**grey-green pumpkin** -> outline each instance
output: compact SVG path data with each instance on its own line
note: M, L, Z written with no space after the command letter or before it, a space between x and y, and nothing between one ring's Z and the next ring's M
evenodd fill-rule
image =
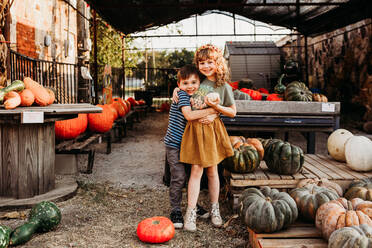
M251 100L251 99L250 95L239 90L235 90L233 91L234 99L237 100Z
M222 163L225 169L231 172L236 173L248 173L253 171L259 166L261 159L260 161L259 155L257 151L253 146L247 145L241 145L241 146L237 148L233 148L234 151L234 155L225 159Z
M290 175L296 174L297 172L301 171L302 167L304 163L304 155L302 150L300 147L293 145L288 142L285 142L281 140L277 140L270 143L265 146L264 160L269 170L277 174Z
M239 199L240 210L239 213L241 219L248 227L256 232L260 233L264 232L269 233L275 232L285 228L294 223L298 216L298 210L295 202L288 193L280 192L276 189L272 189L267 186L265 186L260 189L254 188L249 188L243 191Z
M315 218L317 209L323 204L332 200L335 200L339 198L338 194L334 191L330 189L324 187L320 187L315 185L310 185L300 188L296 188L290 191L290 195L295 201L297 205L300 214L303 219L314 222Z
M364 200L371 201L372 201L372 178L362 178L364 179L357 180L352 182L344 195L346 199L350 200L354 198L360 198Z
M286 101L312 101L312 93L304 83L298 81L294 81L287 85L284 93L284 97Z
M372 227L366 224L358 225L348 227L344 227L334 231L330 236L328 243L328 248L368 248L372 247Z

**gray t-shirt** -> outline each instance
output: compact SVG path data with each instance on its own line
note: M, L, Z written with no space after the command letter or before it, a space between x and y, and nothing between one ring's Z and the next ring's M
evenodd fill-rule
M204 85L212 87L214 92L218 93L220 95L220 99L221 99L220 105L227 107L229 107L234 104L235 104L235 102L232 89L230 85L226 83L219 87L215 88L215 82L213 82L207 79L204 79L201 84L202 85Z

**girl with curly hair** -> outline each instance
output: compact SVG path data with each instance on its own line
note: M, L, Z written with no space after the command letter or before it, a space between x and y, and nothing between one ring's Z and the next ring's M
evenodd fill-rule
M200 183L204 168L208 168L206 170L208 181L208 186L211 203L211 220L213 225L217 227L222 226L223 222L220 215L218 199L219 199L220 185L217 166L222 160L233 155L233 150L227 132L223 123L218 116L211 124L203 124L203 119L196 121L189 121L186 126L182 139L180 155L180 161L192 165L191 172L188 184L188 204L185 217L184 229L190 231L196 231L196 205L200 190ZM229 71L222 53L220 49L211 44L207 44L199 48L195 54L194 61L196 66L205 77L201 84L199 90L203 90L206 97L203 98L206 104L225 116L234 117L236 114L236 107L231 86L227 83L229 80ZM206 119L205 123L208 123Z

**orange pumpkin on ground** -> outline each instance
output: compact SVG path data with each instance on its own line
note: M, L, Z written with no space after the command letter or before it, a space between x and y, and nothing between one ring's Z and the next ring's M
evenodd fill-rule
M328 240L331 234L336 230L343 227L364 224L366 224L372 227L372 201L365 201L359 198L355 198L349 201L344 198L339 198L339 199L330 201L321 205L318 209L316 213L315 225L321 232L324 238Z
M58 121L55 122L55 135L56 139L61 140L69 139L73 139L77 137L82 133L85 132L86 129L88 125L88 121L87 114L81 113L82 114L78 114L78 117L71 119L66 120Z
M5 109L13 109L20 105L21 103L21 98L17 92L13 91L7 93L4 98L5 101L4 102Z
M140 240L144 242L151 243L163 243L168 241L174 237L175 233L175 229L172 221L169 219L165 217L159 216L154 216L156 217L147 218L143 220L138 224L137 229L137 235Z
M27 89L22 90L19 94L21 98L21 106L30 106L34 103L35 99L35 97L31 90Z
M112 127L114 120L113 111L112 111L110 106L106 105L95 105L102 108L102 113L92 113L88 114L88 124L89 130L93 131L94 132L104 133L110 130Z
M49 103L50 99L50 95L46 89L40 84L36 82L30 78L29 77L25 77L23 81L25 85L25 88L31 90L35 97L35 102L40 106L47 106Z

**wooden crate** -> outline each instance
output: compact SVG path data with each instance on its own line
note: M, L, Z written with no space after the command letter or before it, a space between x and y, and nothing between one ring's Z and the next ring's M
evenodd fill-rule
M225 171L225 178L227 182L227 193L232 209L236 212L238 208L238 198L243 190L248 187L270 186L270 187L285 191L295 188L299 181L303 179L320 179L325 178L337 183L345 190L353 180L372 177L372 172L356 172L347 167L345 163L339 162L334 160L329 156L325 155L307 154L305 156L305 160L302 171L294 175L281 175L275 174L269 171L264 161L261 161L260 167L251 173L243 174L230 173Z
M314 224L304 223L300 222L296 222L287 229L283 230L273 233L256 233L252 230L248 228L250 244L252 248L291 248L295 247L308 248L327 248L327 243L322 237L320 232L315 228Z

